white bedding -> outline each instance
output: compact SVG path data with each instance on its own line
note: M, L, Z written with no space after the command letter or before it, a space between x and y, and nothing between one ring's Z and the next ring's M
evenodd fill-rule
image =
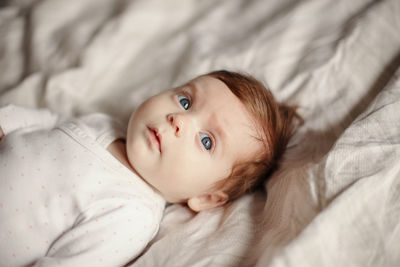
M196 214L179 205L171 205L166 210L159 234L144 253L131 266L400 266L400 0L364 0L258 0L208 1L148 0L41 0L12 0L0 2L0 105L11 103L33 107L45 107L64 115L75 115L98 111L105 112L126 121L133 109L147 97L164 89L178 85L199 74L223 68L248 72L267 83L279 100L299 105L305 123L293 138L280 168L265 185L269 193L259 192L245 196L226 207Z

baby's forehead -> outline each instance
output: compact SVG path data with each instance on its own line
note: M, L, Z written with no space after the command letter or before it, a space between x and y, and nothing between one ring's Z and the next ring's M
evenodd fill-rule
M251 112L242 100L238 98L232 90L222 81L212 76L207 75L198 77L187 84L188 88L193 92L197 99L196 100L204 104L204 108L209 110L215 116L219 116L224 117L227 122L232 120L234 125L249 129L249 135L254 136L252 129L259 129L260 123L256 121L256 116Z

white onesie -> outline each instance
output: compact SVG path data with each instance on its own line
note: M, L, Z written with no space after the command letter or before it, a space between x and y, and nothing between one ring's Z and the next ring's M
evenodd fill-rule
M165 205L165 200L146 183L107 151L108 144L125 135L120 126L109 117L103 114L96 114L70 120L62 119L46 110L34 110L10 105L0 109L0 126L6 134L0 142L0 266L67 266L121 266L137 257L157 233Z

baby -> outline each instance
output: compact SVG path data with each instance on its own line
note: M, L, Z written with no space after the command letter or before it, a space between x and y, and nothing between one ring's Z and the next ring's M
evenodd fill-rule
M273 169L284 151L293 129L293 120L297 115L294 108L279 104L262 84L251 76L227 71L216 71L196 78L183 86L165 91L150 98L139 106L131 116L126 130L105 114L93 114L74 119L62 118L45 110L34 110L10 105L0 109L0 257L2 266L121 266L137 257L157 233L166 202L187 204L190 209L197 212L221 206L251 190L264 181Z

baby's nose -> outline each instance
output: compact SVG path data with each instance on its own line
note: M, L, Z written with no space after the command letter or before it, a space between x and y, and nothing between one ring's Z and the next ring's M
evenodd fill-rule
M181 114L169 114L167 117L167 119L173 128L176 136L179 137L184 133L185 127L185 116Z

